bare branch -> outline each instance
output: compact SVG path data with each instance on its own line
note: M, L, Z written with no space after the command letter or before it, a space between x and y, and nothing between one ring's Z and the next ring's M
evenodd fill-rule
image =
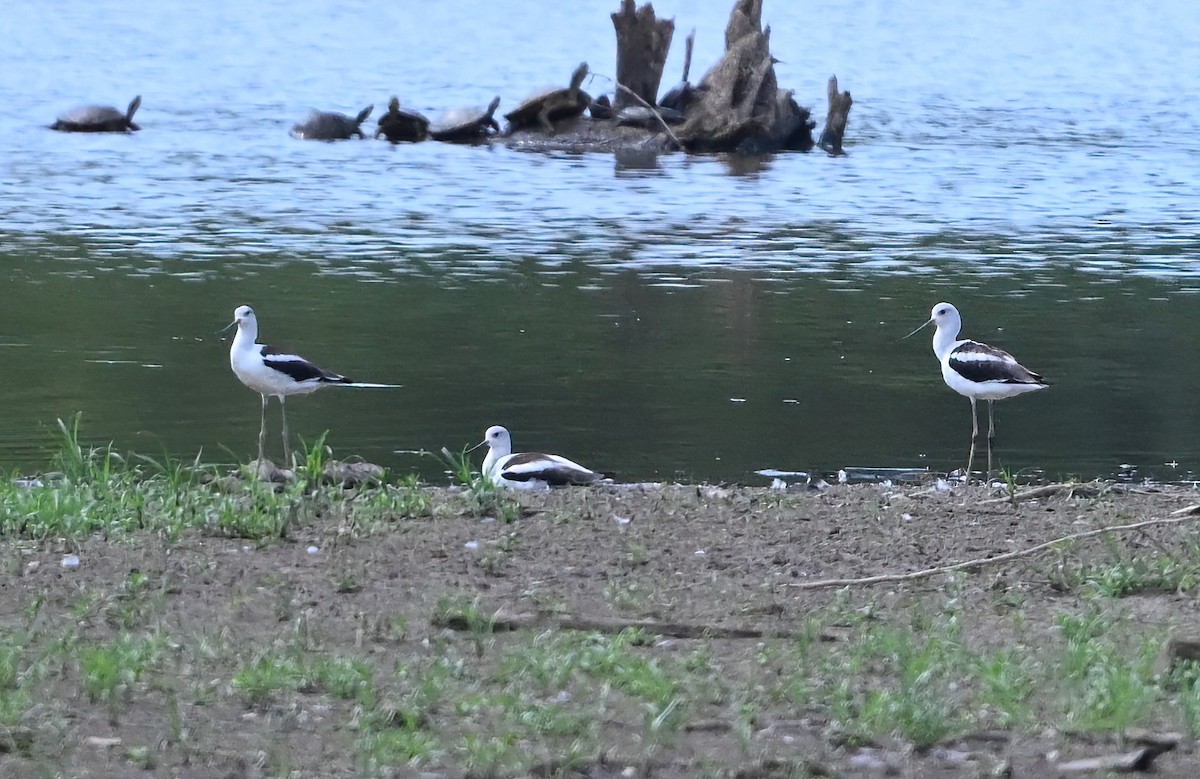
M1034 555L1066 542L1071 542L1111 533L1131 531L1158 525L1176 524L1193 520L1193 516L1176 517L1155 519L1129 524L1105 527L1057 538L1031 547L994 556L982 558L900 574L883 574L858 578L844 578L817 580L808 582L790 583L786 586L807 590L847 587L911 581L960 570L996 564Z

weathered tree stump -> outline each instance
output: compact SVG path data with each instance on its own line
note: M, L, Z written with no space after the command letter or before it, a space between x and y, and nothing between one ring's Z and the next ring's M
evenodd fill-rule
M637 8L634 0L621 0L618 11L611 14L617 38L616 90L611 106L603 95L589 104L591 118L555 128L554 137L531 130L509 136L508 144L533 149L665 151L680 149L698 153L725 152L746 155L759 155L780 150L812 150L814 122L808 109L797 104L792 91L778 88L770 44L770 28L762 25L762 0L735 0L725 31L726 51L697 84L689 84L693 36L688 36L683 81L657 98L674 30L674 19L658 20L650 2ZM824 141L839 152L850 102L848 92L840 106L841 123L828 125ZM836 127L839 132L833 136L828 126Z
M622 0L621 11L611 14L617 37L617 58L616 75L618 83L629 89L648 104L655 106L665 64L673 37L674 19L657 20L652 4L648 3L635 10L635 0ZM640 104L623 90L617 89L614 101L614 111L620 111L624 106Z
M849 91L838 93L838 84L836 75L830 78L828 84L828 109L825 126L820 138L819 144L821 148L831 155L839 156L845 154L842 143L848 119L848 115L853 102Z
M762 12L762 0L736 0L726 29L725 38L726 51L730 50L734 45L745 36L763 31L761 20Z
M815 145L812 133L816 123L811 117L809 109L798 105L794 99L792 90L778 90L777 123L771 137L778 141L778 147L787 150L810 151Z
M778 89L769 45L770 30L761 27L762 0L736 0L726 30L726 53L699 83L699 95L689 108L686 121L676 135L688 151L733 151L745 153L760 153L781 148L798 148L803 141L791 141L793 135L807 125L808 112L797 105L789 92Z

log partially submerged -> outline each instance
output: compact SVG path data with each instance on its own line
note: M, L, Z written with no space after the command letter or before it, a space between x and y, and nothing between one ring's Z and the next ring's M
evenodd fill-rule
M703 78L689 107L686 120L677 134L686 150L696 152L728 151L752 154L784 149L810 150L813 145L811 131L815 124L809 119L809 111L796 103L790 91L778 89L769 43L771 30L762 28L762 0L736 0L725 32L726 52Z
M848 115L853 102L849 91L838 93L838 84L836 74L829 79L827 92L828 96L828 108L825 126L820 138L819 144L822 149L832 155L839 156L845 154L842 147L842 142L848 119Z
M666 94L660 107L656 99L674 30L674 20L657 19L649 2L636 9L634 0L621 0L620 11L611 14L617 38L617 80L611 108L597 101L592 103L593 118L582 117L557 124L553 135L536 128L516 130L507 141L510 146L533 150L605 151L632 150L642 153L682 149L694 153L725 152L754 155L783 150L809 151L815 146L810 111L796 103L792 92L778 87L770 45L770 29L762 26L762 0L735 0L725 32L725 53L696 86L687 85L690 56L685 64L684 82ZM832 154L840 154L851 100L848 92L836 96L836 80L831 80L831 106L821 144Z

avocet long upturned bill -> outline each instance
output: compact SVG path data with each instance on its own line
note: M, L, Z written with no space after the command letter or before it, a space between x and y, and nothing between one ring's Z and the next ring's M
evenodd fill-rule
M400 385L355 382L341 375L326 371L300 356L284 352L257 342L258 324L255 313L251 307L243 305L234 310L234 320L228 327L237 326L237 331L230 348L230 365L237 378L246 386L259 393L262 399L262 413L258 446L258 461L263 461L266 435L266 412L269 397L274 396L280 400L282 420L282 434L285 462L290 466L291 460L285 402L286 396L309 394L326 385L333 384L350 387L367 388L394 388Z
M994 401L1011 397L1046 388L1050 385L1039 375L1022 366L1011 354L986 344L970 340L957 340L961 327L961 316L954 305L943 302L933 306L930 319L905 337L909 337L931 324L937 326L932 341L934 352L940 362L943 379L950 388L971 400L972 438L965 479L969 482L978 433L976 402L981 399L988 402L989 427L987 440L988 450L988 475L992 469L994 434Z

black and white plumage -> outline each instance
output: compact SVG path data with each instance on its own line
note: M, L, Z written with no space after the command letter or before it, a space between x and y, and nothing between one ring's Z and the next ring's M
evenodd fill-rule
M988 435L988 474L992 469L992 452L994 441L994 401L1050 387L1043 377L1022 366L1011 354L990 345L970 340L958 340L961 324L960 314L952 304L942 302L933 307L930 319L911 333L909 337L932 323L936 326L933 342L933 350L939 361L944 381L950 388L972 400L972 439L966 474L969 481L978 433L976 402L981 399L988 401L989 430Z
M280 375L268 374L275 383L286 387L281 394L303 394L314 391L324 384L338 383L345 384L353 383L343 376L324 370L298 355L291 354L267 345L254 344L258 349L262 366ZM268 394L280 394L273 391Z
M994 400L1009 397L1048 386L1041 377L1018 363L1012 355L996 347L970 340L958 341L946 357L946 366L957 380L964 381L973 388L971 392L965 392L957 387L951 386L961 393L967 395L974 394L976 398ZM947 379L948 384L955 378Z
M341 375L327 371L300 356L257 343L258 325L256 316L252 308L243 305L236 308L231 326L236 325L238 329L230 348L230 365L237 378L248 387L259 393L262 399L262 413L259 440L258 460L263 461L266 432L266 411L269 397L277 397L281 405L283 446L286 463L291 461L285 402L287 396L308 394L329 384L365 388L395 387L399 385L374 384L354 382Z
M497 425L486 429L484 439L476 448L486 445L489 449L482 466L482 476L495 484L517 489L545 489L550 486L583 485L594 483L609 476L587 468L559 455L536 453L513 453L510 433L506 428Z

